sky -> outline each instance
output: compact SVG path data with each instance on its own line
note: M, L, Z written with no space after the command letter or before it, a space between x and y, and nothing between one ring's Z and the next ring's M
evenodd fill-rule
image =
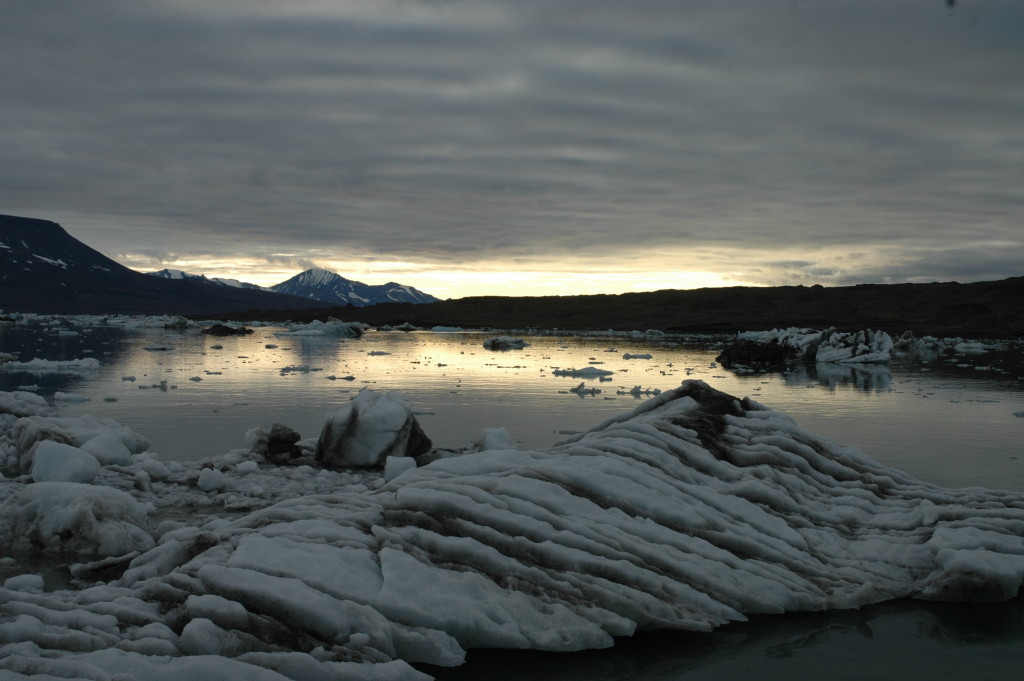
M1024 274L1024 4L1018 0L288 0L7 1L0 24L0 213L54 220L81 241L135 270L168 268L271 285L315 265L372 285L395 280L446 299L475 295L563 295L742 285L756 286L994 280Z

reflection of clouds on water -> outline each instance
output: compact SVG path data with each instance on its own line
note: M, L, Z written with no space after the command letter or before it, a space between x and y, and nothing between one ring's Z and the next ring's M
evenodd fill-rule
M785 383L790 387L818 385L825 386L833 390L840 388L852 388L868 392L887 391L891 389L892 373L888 365L860 365L821 363L820 364L798 365L784 373Z

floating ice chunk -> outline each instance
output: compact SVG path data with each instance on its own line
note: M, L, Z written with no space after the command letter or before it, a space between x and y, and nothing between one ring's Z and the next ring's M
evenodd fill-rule
M569 368L571 369L556 369L552 372L554 376L565 377L590 378L592 379L612 375L614 372L602 369L593 366L589 366L581 369Z
M54 441L45 440L37 443L30 455L32 462L30 474L34 482L64 482L91 483L99 473L100 465L96 458L82 449Z
M368 327L364 324L357 322L344 322L330 317L327 322L316 320L304 325L294 325L288 330L288 335L299 336L329 336L341 338L360 338Z
M616 394L623 395L628 394L636 397L657 395L661 393L661 389L651 388L644 389L641 385L637 385L628 391L619 390Z
M89 358L66 360L47 360L36 358L25 362L10 361L0 364L1 370L22 371L30 373L76 373L100 368L100 361L94 358Z
M626 360L635 359L652 359L653 356L649 353L638 353L634 354L626 353L621 357Z
M54 393L54 401L73 402L86 402L91 400L91 398L81 394L64 392L62 391L58 391Z
M787 328L763 332L739 334L736 342L725 348L718 360L729 363L744 362L781 363L791 358L818 363L890 363L895 341L886 332L867 330L852 332L840 332L832 328L821 331L799 328Z
M516 449L512 442L510 433L506 428L500 427L490 428L482 429L478 440L471 445L471 449L478 452L490 450Z
M568 391L576 394L580 396L591 395L596 395L602 392L599 388L587 388L585 382L582 382L575 387L576 388L572 388Z
M517 349L521 349L531 345L523 339L506 336L487 338L483 343L483 347L490 350L497 351Z

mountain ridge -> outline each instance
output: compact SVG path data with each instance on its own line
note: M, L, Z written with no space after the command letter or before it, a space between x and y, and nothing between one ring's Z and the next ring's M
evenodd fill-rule
M405 303L421 303L438 302L438 298L407 285L391 282L381 285L371 285L345 278L339 274L323 268L315 267L306 270L282 282L268 287L264 287L231 279L210 278L203 274L193 274L179 270L167 269L146 273L151 276L169 279L200 281L222 285L276 292L333 305L362 307L386 302Z
M872 328L898 335L906 331L921 335L1024 339L1024 276L995 281L965 283L943 282L920 284L865 284L837 287L808 286L732 287L566 296L512 297L487 296L460 298L422 305L388 303L351 310L340 308L298 310L290 317L294 321L326 320L330 316L382 326L407 323L424 328L439 326L472 329L542 329L640 331L651 329L672 333L724 333L794 327L856 329ZM272 311L247 311L248 320L278 321L283 318Z
M206 314L228 310L261 309L280 310L316 307L317 302L273 292L240 289L199 281L162 279L131 270L76 239L55 221L0 214L0 310L7 312L26 312L68 314Z

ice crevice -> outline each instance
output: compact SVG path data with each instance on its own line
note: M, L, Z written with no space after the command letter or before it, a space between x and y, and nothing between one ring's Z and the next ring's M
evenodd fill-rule
M616 637L662 628L708 630L753 614L855 607L897 598L956 600L1013 598L1024 581L1024 495L976 488L943 489L878 464L862 453L805 432L789 417L750 400L725 395L698 381L689 381L546 451L488 450L444 458L405 472L382 486L299 495L223 522L166 531L105 566L116 573L83 588L43 592L30 576L13 578L0 587L0 670L21 674L97 679L115 669L125 678L152 679L213 675L227 679L423 679L412 664L458 665L469 647L502 647L567 651L610 646ZM0 503L11 515L0 522L0 542L13 543L13 518L33 497L55 483L7 482ZM96 542L101 542L119 518L94 517Z

